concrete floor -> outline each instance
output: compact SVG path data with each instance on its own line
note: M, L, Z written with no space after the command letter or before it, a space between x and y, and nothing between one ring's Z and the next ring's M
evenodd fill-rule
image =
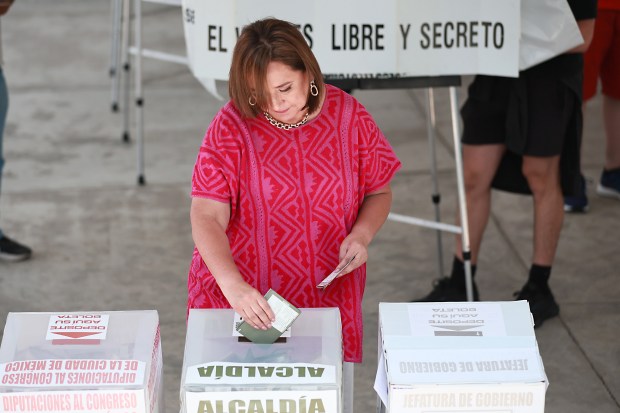
M109 47L111 34L109 1L19 0L2 20L5 71L11 98L5 141L6 164L0 206L3 231L34 248L34 259L21 263L0 263L0 324L3 328L7 312L157 309L160 317L164 356L166 412L179 411L178 393L185 336L186 276L193 246L188 215L191 170L205 129L222 103L209 96L184 66L145 59L144 64L146 186L136 186L136 142L122 143L122 115L110 111ZM587 214L566 216L551 283L562 313L535 332L550 383L545 409L551 413L620 412L620 348L618 330L620 323L620 257L617 236L620 231L620 203L593 194L604 160L604 141L599 97L587 106L582 168L589 182L591 210ZM378 302L406 302L427 292L438 275L436 234L431 230L388 221L370 248L369 277L364 305L366 328L364 363L356 368L355 412L374 412L376 398L372 385L376 368L377 314ZM430 162L424 110L423 90L355 91L355 95L368 107L404 162L404 169L394 180L394 212L432 219ZM531 249L531 198L497 192L493 196L493 209L479 262L478 285L483 300L510 300L525 280ZM437 90L438 164L442 221L455 222L455 175L447 90ZM179 8L144 4L144 47L184 55L184 44ZM442 234L443 261L450 266L453 235ZM464 101L464 89L459 89L459 100Z

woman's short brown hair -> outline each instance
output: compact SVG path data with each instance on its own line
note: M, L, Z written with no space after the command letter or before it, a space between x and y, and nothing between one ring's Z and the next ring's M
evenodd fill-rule
M276 61L285 64L294 70L305 72L310 80L314 80L319 92L317 97L308 92L307 108L310 113L314 112L318 107L320 99L324 92L323 76L318 63L308 44L296 26L288 22L273 18L266 18L252 23L244 27L238 39L233 52L232 62L229 75L229 94L234 104L245 117L253 117L262 112L262 108L268 107L269 92L266 87L266 74L268 63ZM249 104L250 97L256 102L253 106Z

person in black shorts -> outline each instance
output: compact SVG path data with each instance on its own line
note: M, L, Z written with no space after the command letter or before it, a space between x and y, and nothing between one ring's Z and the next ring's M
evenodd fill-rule
M537 328L545 320L559 314L559 308L549 287L548 282L563 222L563 194L575 194L581 184L579 169L579 148L582 122L581 101L583 53L587 48L592 37L596 12L596 0L568 0L585 42L573 50L520 72L518 78L477 75L469 87L467 100L460 111L463 121L463 167L470 234L472 275L474 275L483 235L490 213L492 188L532 194L534 203L533 254L528 280L517 295L517 299L528 301ZM451 275L438 281L429 295L415 301L467 301L461 237L457 235L455 256ZM474 283L474 299L479 300L478 290Z

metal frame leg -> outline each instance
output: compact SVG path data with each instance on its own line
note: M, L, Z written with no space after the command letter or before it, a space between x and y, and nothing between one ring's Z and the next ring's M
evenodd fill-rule
M187 57L142 48L142 25L141 2L146 0L112 0L112 23L114 30L112 44L111 59L117 67L122 57L122 75L123 103L123 126L122 140L130 143L130 131L131 65L131 55L135 55L134 68L134 93L135 103L137 147L137 180L140 185L145 185L145 165L144 156L145 150L144 127L144 104L142 78L142 58L144 57L181 64L185 66L190 65ZM181 0L147 0L155 3L166 4L172 6L182 6ZM114 91L120 89L120 80L118 85L113 87L112 95L113 105L113 111L118 110L117 96ZM118 78L119 73L118 68L109 70ZM133 39L135 44L130 44ZM133 27L131 21L133 15Z
M111 7L112 31L110 57L110 65L109 74L112 80L111 91L111 108L112 112L117 112L119 108L118 102L120 90L120 83L119 79L120 75L119 70L119 65L121 49L122 12L122 0L111 0Z
M473 301L473 283L471 269L471 255L469 233L467 209L463 175L463 167L460 136L458 103L455 87L449 87L453 137L455 158L457 177L457 181L458 199L461 229L462 249L465 272L466 290L468 301Z
M431 199L434 205L435 222L441 222L440 207L440 203L441 199L438 188L436 150L435 138L436 122L434 103L434 93L431 87L426 90L427 129L429 148L429 154L431 161L432 189L433 190ZM444 276L443 254L442 231L436 229L437 257L439 278Z
M143 123L143 108L144 102L142 94L142 43L141 4L142 0L134 0L134 23L135 45L136 52L135 55L135 92L136 114L136 131L138 147L137 148L137 181L139 185L145 185L144 168L144 146Z
M131 16L131 9L130 0L122 0L122 35L123 77L123 126L122 141L128 143L130 140L130 135L129 131L130 127L130 89L131 85L130 72L130 67L131 69L129 47L131 36L130 24Z

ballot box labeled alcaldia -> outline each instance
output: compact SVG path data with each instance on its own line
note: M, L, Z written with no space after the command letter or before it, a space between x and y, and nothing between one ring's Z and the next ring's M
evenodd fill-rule
M385 409L391 413L468 412L482 412L540 413L544 411L546 389L548 384L533 328L532 316L527 301L503 302L392 303L379 303L379 362L375 387Z
M180 391L181 395L182 412L193 413L263 412L296 413L342 412L342 338L340 314L338 308L317 308L313 309L301 309L301 313L289 330L273 344L259 344L251 342L238 334L235 329L235 312L229 309L192 309L189 314Z
M146 311L67 312L61 313L8 313L0 350L0 412L84 413L89 412L122 413L154 413L163 409L162 398L162 350L161 352L158 312L152 310Z

